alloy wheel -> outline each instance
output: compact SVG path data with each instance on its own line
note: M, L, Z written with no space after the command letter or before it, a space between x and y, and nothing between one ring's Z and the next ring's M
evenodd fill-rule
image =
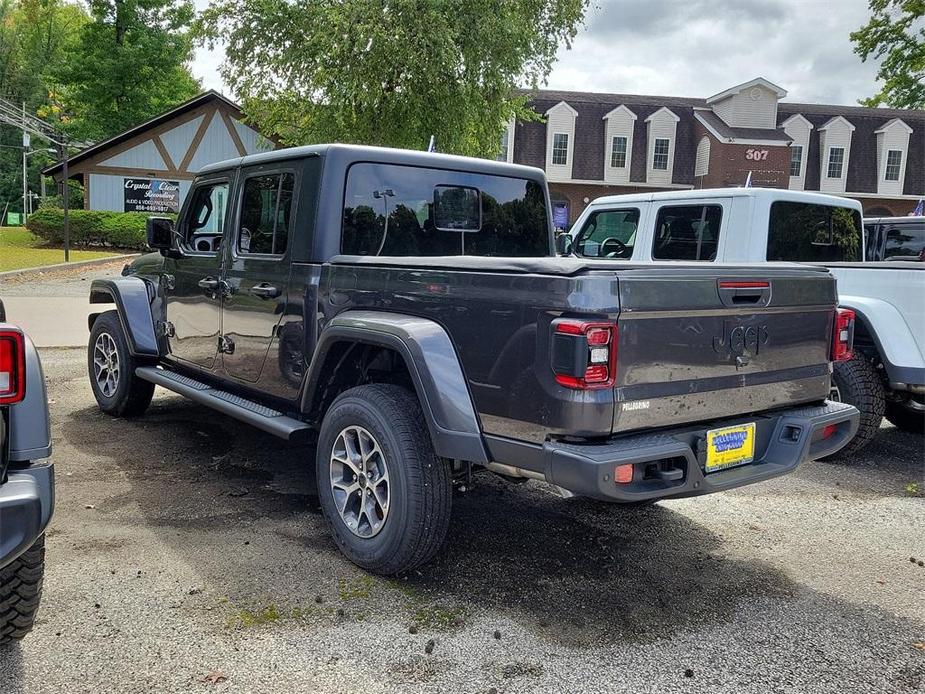
M112 397L118 388L120 375L120 364L117 346L112 336L108 333L102 332L98 336L94 345L93 358L94 374L99 391L106 397Z
M330 459L330 482L335 506L348 529L360 538L372 538L381 531L388 517L390 497L389 473L385 457L378 443L369 431L360 426L348 426L342 430L335 440Z

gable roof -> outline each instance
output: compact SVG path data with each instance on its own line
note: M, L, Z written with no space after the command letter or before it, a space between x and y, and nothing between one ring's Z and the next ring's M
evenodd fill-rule
M706 99L706 104L711 104L724 99L756 86L764 88L775 93L778 99L786 97L787 91L762 77L758 77L751 80L729 88Z
M212 101L219 101L236 111L239 117L243 116L238 105L220 93L214 90L208 90L164 113L108 139L85 148L68 158L69 167L118 145L142 133L148 129L156 127ZM59 161L41 170L43 175L54 176L63 170L63 162Z
M558 110L564 107L571 113L573 117L577 117L578 112L564 100L562 100L547 110L544 115L548 115L554 111Z
M894 118L889 121L873 132L877 134L884 132L896 126L900 126L910 135L914 130L900 118Z
M736 140L778 142L785 145L792 140L787 134L780 129L737 127L730 126L710 109L695 109L694 116L699 121L718 139L732 142Z
M837 124L839 124L847 126L849 130L853 132L857 128L842 115L837 115L829 120L817 129L820 131L825 131Z

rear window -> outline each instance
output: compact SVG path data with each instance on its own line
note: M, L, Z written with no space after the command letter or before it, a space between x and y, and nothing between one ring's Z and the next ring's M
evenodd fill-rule
M853 262L861 260L862 221L860 213L854 210L826 205L784 201L776 201L771 204L766 259L771 261L816 262Z
M882 260L890 258L899 258L913 260L925 260L925 218L914 218L907 220L888 221L866 226L867 238L867 260Z
M632 256L640 215L637 208L615 210L600 210L591 214L575 239L574 249L577 254L584 257L618 259L628 259Z
M712 261L716 258L722 214L722 207L718 205L687 205L683 206L665 206L659 209L656 219L652 258L664 260Z
M551 254L549 225L544 190L537 182L526 179L387 164L360 163L350 166L346 182L342 229L342 253L352 255L391 256L428 256L459 255L525 257L542 257Z

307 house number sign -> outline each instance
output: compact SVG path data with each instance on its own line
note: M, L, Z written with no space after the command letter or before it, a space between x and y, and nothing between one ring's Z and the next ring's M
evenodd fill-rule
M765 149L754 149L750 148L746 150L745 156L746 160L755 161L763 161L768 159L769 150Z

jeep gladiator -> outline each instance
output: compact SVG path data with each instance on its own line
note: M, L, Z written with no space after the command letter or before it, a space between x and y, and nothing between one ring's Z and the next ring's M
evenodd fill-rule
M177 220L148 219L149 253L127 267L120 278L92 282L90 302L115 306L89 318L88 373L100 409L115 416L141 416L156 384L285 439L316 437L315 472L320 504L337 545L348 558L370 571L392 575L428 561L441 546L447 529L454 481L468 483L474 469L486 469L512 479L537 478L571 494L632 504L699 495L773 478L845 445L857 427L856 409L828 401L832 354L850 349L850 332L837 316L834 280L824 268L631 264L617 268L608 261L555 257L549 195L542 170L456 156L356 146L326 145L279 150L212 165L198 173Z
M52 515L54 500L53 465L45 460L52 454L45 383L38 355L32 342L20 329L7 323L4 308L0 301L0 644L23 638L31 631L40 602L44 569L44 532Z
M558 240L576 256L636 262L758 263L772 261L816 263L827 267L837 280L839 305L856 313L854 357L835 363L831 399L855 405L861 413L858 434L839 452L845 456L859 450L875 437L884 415L897 427L922 434L925 430L925 265L916 261L922 240L916 235L925 222L916 217L871 221L867 226L866 260L892 258L887 262L866 262L860 202L846 198L803 191L757 188L729 188L608 196L593 200L567 235Z

